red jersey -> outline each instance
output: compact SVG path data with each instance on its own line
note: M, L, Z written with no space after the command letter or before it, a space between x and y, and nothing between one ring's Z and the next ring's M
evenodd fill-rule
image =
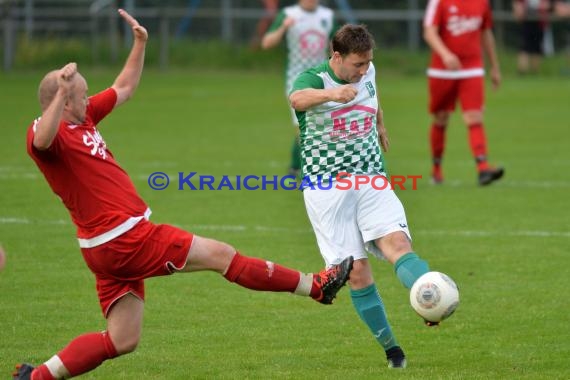
M469 69L483 69L483 59L481 38L483 30L492 28L492 13L488 0L429 0L424 18L424 27L437 26L441 38L446 47L458 57L462 65L462 70ZM437 53L432 52L430 69L446 70L441 58ZM483 75L482 70L471 71L478 72Z
M52 190L59 196L70 213L73 221L77 228L77 234L80 241L98 238L96 245L109 240L131 228L147 213L147 206L137 193L132 181L127 174L119 165L106 145L97 127L98 122L111 112L116 103L117 97L116 91L110 88L89 98L84 124L78 125L72 124L64 121L60 122L58 131L50 147L43 152L33 147L33 138L39 118L29 127L27 135L27 151L44 175ZM85 246L93 246L93 242L87 242Z

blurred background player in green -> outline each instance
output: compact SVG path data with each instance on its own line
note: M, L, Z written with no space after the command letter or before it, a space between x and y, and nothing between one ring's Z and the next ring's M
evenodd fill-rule
M267 32L262 39L261 45L263 49L270 49L280 44L282 40L286 39L287 54L286 71L286 96L290 93L294 79L302 72L328 59L330 40L337 28L333 10L319 4L319 0L299 0L297 4L281 9ZM291 153L291 161L288 174L299 176L301 171L301 165L299 136L297 127ZM291 109L293 123L296 128L299 124L295 112Z

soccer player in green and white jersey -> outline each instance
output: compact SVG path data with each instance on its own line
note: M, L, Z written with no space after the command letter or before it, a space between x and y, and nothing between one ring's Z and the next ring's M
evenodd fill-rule
M343 25L332 38L332 55L329 60L301 74L295 81L289 98L299 120L304 183L314 184L305 187L303 192L306 209L316 235L320 251L327 265L334 265L350 255L354 256L354 264L349 281L352 301L356 310L386 353L389 367L402 368L406 365L405 356L392 331L380 296L374 281L368 257L371 253L394 264L396 275L408 290L419 277L429 271L429 265L412 250L411 239L403 206L390 186L374 187L371 180L385 175L381 147L386 151L389 143L377 94L375 68L372 62L375 41L364 25ZM324 178L332 178L327 187L313 186ZM347 190L346 182L351 180L351 186ZM346 173L342 179L337 176L341 173Z
M286 96L290 92L294 79L303 71L314 66L327 59L329 52L329 42L337 27L332 9L319 5L319 0L299 0L297 4L283 8L278 14L267 32L263 37L261 45L263 49L269 49L278 45L285 37L287 49L286 78ZM297 133L294 140L291 153L291 159L289 174L296 176L301 172L299 138ZM297 131L298 122L294 110L291 110L293 123Z

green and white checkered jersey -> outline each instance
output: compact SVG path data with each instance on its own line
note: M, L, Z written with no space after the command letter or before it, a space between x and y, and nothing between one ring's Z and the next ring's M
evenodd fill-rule
M345 172L353 174L385 174L384 165L376 128L377 112L379 106L376 89L374 64L370 63L369 69L359 82L352 84L358 88L358 94L351 102L344 104L330 101L301 112L296 112L299 123L301 143L301 153L303 177L308 177L312 184L317 184L316 180L335 178L338 173ZM292 92L306 88L327 89L338 87L347 84L336 76L327 62L306 71L300 75L294 83Z
M284 8L279 12L271 26L269 32L276 30L282 25L285 19L289 17L296 21L289 28L286 33L287 54L286 77L286 93L288 94L296 77L302 72L310 68L319 64L329 57L329 42L336 28L333 11L329 8L323 6L319 6L312 12L306 11L298 5L292 5Z

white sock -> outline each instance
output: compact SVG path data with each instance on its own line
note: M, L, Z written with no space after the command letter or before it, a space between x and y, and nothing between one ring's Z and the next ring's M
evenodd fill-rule
M63 379L68 378L71 376L61 360L57 355L55 355L44 363L53 377L57 379Z
M310 296L311 291L313 283L313 275L311 274L307 274L301 273L299 282L296 289L295 288L294 294L295 294L303 296Z

